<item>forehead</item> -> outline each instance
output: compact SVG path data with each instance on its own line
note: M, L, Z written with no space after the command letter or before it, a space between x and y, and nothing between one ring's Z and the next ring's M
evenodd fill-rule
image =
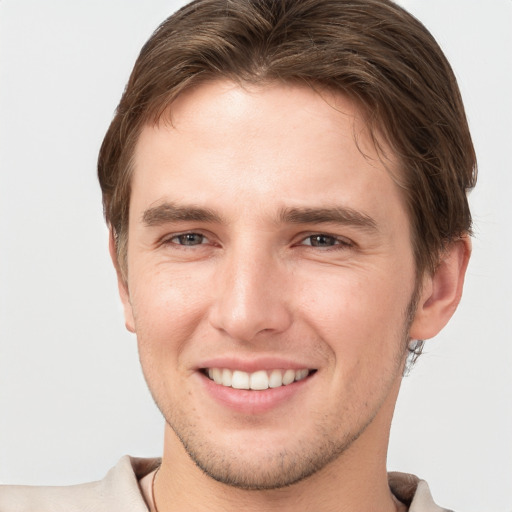
M146 125L140 135L134 155L134 174L132 184L132 200L149 204L166 200L186 199L200 205L207 203L222 203L221 198L230 194L237 199L238 207L251 203L257 198L265 198L268 205L286 202L286 206L308 206L312 203L334 203L347 200L357 206L358 201L381 203L383 194L392 202L403 202L390 174L398 171L398 164L393 160L391 151L378 154L369 134L361 111L355 103L339 93L288 84L269 84L262 86L243 86L227 81L217 81L200 85L185 92L176 99L166 117L155 125Z
M181 92L159 118L155 120L157 127L166 126L176 128L178 133L190 127L196 130L196 139L206 141L213 136L228 132L230 126L222 122L228 119L229 125L243 127L246 134L255 136L263 132L278 131L281 141L296 137L301 126L307 126L312 133L318 126L322 130L336 129L340 136L340 128L346 132L341 137L348 136L355 141L362 154L369 158L384 158L388 165L393 165L394 155L384 142L378 127L369 127L367 122L366 107L339 91L317 84L308 85L295 82L270 81L259 84L234 82L227 79L213 79L188 88ZM150 127L153 123L148 123L142 134ZM377 154L375 141L379 147L379 157ZM285 125L289 130L283 131Z

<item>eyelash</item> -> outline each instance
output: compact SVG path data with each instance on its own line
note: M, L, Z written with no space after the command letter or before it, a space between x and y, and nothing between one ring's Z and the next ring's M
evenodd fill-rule
M192 247L202 245L204 245L205 241L208 241L208 238L204 234L196 232L185 232L183 233L175 234L172 236L167 238L162 241L163 245L175 245L183 247ZM174 240L186 237L192 237L194 236L201 237L201 242L197 244L190 244L180 243L174 242Z
M334 250L345 249L353 247L353 243L349 240L343 237L339 237L323 233L314 233L300 239L299 243L294 245L316 248L327 250ZM183 247L193 247L203 245L205 245L209 240L207 236L201 233L190 231L192 232L187 232L176 234L162 241L162 245L173 245ZM201 237L200 243L194 243L190 244L175 242L174 240L186 237L195 237ZM312 240L316 238L317 240L321 238L332 242L332 245L316 245ZM310 240L310 243L303 243L307 240Z
M331 250L344 249L353 247L353 243L347 239L343 237L339 237L331 235L324 233L315 233L301 239L302 243L310 238L310 244L301 244L309 247L313 247L322 249L327 250ZM332 242L332 245L326 245L322 246L311 243L311 239L315 238L320 238L327 239Z

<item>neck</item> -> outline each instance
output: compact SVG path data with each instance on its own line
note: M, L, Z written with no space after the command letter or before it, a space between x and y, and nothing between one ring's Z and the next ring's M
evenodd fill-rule
M176 453L182 450L181 444L171 458L175 463L168 463L165 456L154 484L154 493L159 512L172 512L186 510L193 512L234 512L242 509L247 512L274 511L284 512L302 510L314 510L319 512L365 510L379 510L385 512L396 512L398 505L389 488L385 466L382 462L382 453L371 453L372 464L367 464L368 458L361 465L360 451L351 448L335 461L310 477L298 483L282 489L260 491L239 489L217 482L203 473L191 462L192 467L187 464L182 464L180 454Z

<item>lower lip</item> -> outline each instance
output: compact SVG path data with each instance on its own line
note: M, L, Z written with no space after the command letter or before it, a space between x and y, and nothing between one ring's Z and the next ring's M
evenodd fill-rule
M253 415L258 414L262 414L290 401L292 398L301 393L313 377L314 373L303 379L277 388L269 388L265 390L241 390L217 384L202 373L198 372L208 393L220 404L236 412Z

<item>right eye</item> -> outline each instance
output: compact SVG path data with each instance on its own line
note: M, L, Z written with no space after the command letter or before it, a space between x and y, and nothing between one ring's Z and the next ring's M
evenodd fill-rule
M185 233L173 236L167 240L167 244L168 243L185 246L193 246L208 243L208 239L203 235L198 233L190 232L189 233Z

